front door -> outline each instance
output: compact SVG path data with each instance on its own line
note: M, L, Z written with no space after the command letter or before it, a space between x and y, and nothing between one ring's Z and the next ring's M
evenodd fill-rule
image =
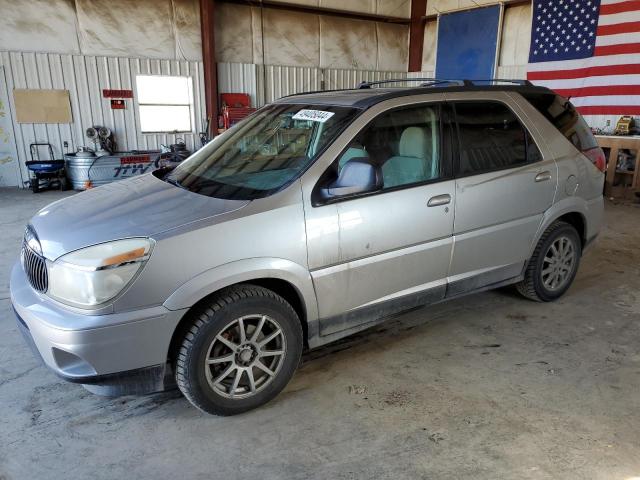
M485 100L453 102L459 135L459 146L456 165L456 198L454 232L454 249L449 277L448 295L454 295L504 281L520 275L544 213L552 204L557 182L557 170L554 160L543 158L532 135L507 103Z
M444 147L440 104L414 105L383 111L356 135L328 171L337 174L347 161L354 158L370 162L380 169L384 186L381 190L365 195L340 198L330 204L306 205L307 230L310 265L320 313L320 335L330 335L348 331L400 311L443 298L451 253L455 186L448 163L449 149ZM324 254L327 244L318 238L337 241L338 253L334 260Z

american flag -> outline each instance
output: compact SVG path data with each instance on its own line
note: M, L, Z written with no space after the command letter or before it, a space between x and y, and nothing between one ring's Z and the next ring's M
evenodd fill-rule
M571 97L571 101L584 115L629 115L640 114L640 0L534 0L531 42L527 78L535 84L546 86L566 97Z

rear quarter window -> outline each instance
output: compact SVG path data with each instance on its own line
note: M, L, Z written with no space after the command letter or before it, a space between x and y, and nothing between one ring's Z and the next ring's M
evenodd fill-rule
M555 126L557 130L565 136L578 150L582 152L598 147L597 142L588 125L572 104L565 98L552 93L543 93L539 94L524 95L527 100Z

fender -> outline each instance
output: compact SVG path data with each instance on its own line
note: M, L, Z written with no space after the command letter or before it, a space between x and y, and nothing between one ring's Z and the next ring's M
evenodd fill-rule
M579 213L585 225L587 239L589 239L588 233L594 228L588 223L589 213L589 205L585 199L575 196L567 197L553 204L544 214L529 251L529 259L533 254L535 248L543 234L552 223L562 216L569 213Z
M293 285L301 297L306 314L308 324L317 324L318 314L317 300L310 273L305 267L286 259L265 257L257 257L230 262L208 270L194 277L179 287L163 304L168 310L177 310L189 308L208 295L228 286L242 282L267 278L284 280Z

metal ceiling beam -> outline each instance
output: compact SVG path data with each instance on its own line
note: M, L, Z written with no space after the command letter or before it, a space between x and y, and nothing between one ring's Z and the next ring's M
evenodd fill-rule
M302 5L282 2L276 2L269 0L216 0L220 3L226 3L256 7L261 7L266 9L283 10L292 12L313 14L361 20L400 24L409 25L411 21L406 18L364 13L352 12L344 10Z
M217 134L218 116L218 101L217 74L215 54L214 25L215 0L200 0L201 30L204 82L206 113L207 117L210 121L209 130L209 134Z
M409 38L409 48L408 71L413 72L421 71L425 28L426 21L424 17L426 13L427 0L411 0L411 16Z

